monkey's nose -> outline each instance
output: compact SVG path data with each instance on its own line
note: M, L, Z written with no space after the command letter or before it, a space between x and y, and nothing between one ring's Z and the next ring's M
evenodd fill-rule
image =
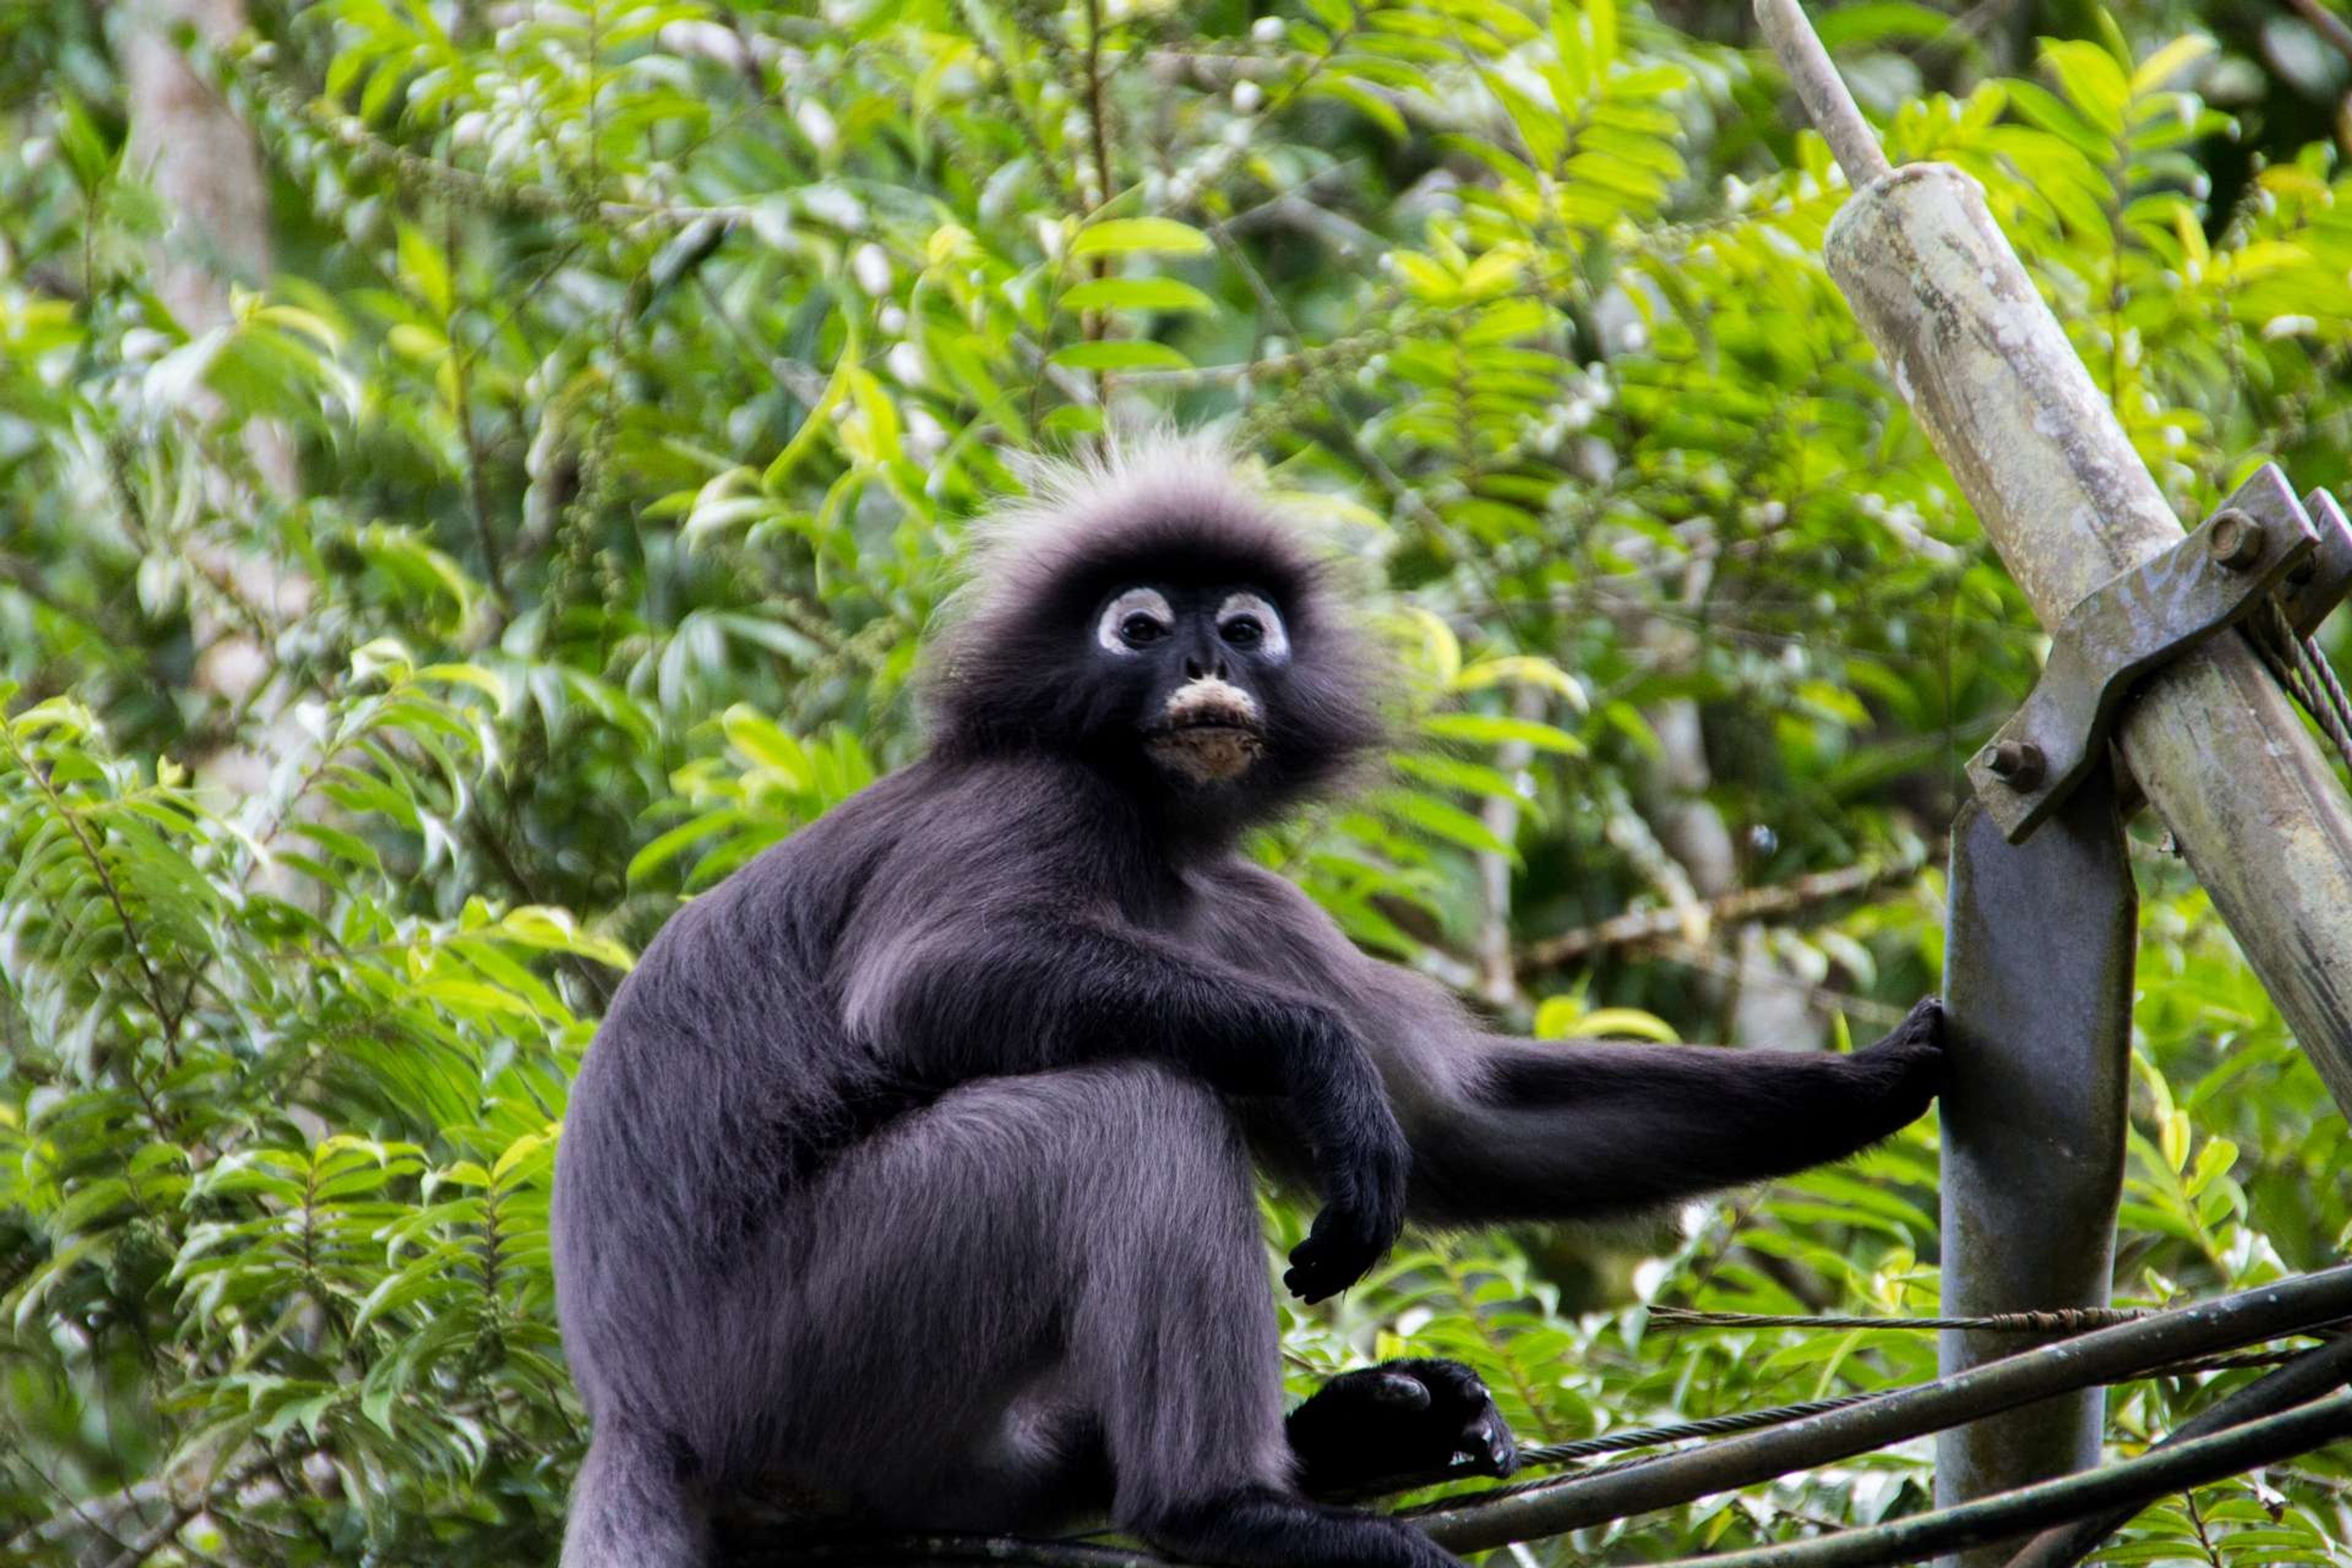
M1198 657L1187 655L1182 662L1188 679L1199 679L1208 676L1223 680L1228 679L1228 668L1222 656L1213 656L1205 662Z

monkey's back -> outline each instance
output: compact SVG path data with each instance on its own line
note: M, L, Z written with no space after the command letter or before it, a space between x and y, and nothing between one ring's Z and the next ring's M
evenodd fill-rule
M842 934L883 860L954 792L935 768L920 763L887 776L755 858L677 911L651 942L616 994L573 1083L557 1161L552 1218L555 1270L565 1337L584 1392L595 1402L597 1340L626 1341L676 1323L681 1293L717 1271L842 1147L929 1098L851 1040L842 1024L835 968Z

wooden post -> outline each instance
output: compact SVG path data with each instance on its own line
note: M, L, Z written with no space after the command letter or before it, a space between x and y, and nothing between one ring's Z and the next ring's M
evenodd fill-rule
M1958 169L1930 163L1898 169L1858 193L1832 223L1825 247L1829 268L2046 629L2097 585L2178 543L2184 531L1987 210L1976 184ZM2352 1112L2352 818L2344 792L2286 698L2241 637L2221 636L2147 679L2119 728L2118 745L2132 775L2175 839L2340 1105Z

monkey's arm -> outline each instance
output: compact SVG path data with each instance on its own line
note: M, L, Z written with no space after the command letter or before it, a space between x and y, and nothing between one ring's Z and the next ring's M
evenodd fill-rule
M1398 1097L1414 1158L1409 1205L1417 1216L1442 1223L1591 1218L1637 1212L1707 1192L1774 1177L1845 1157L1898 1130L1926 1111L1942 1071L1942 1009L1932 1000L1921 1003L1888 1037L1852 1055L1478 1038L1455 1058L1449 1083L1409 1086Z
M1237 924L1227 955L1343 1007L1373 1053L1414 1155L1409 1205L1415 1217L1440 1223L1591 1218L1651 1210L1681 1198L1783 1174L1849 1155L1916 1119L1934 1097L1942 1071L1942 1013L1934 1002L1922 1003L1890 1037L1853 1055L1522 1040L1491 1035L1434 982L1360 953L1302 890L1269 872L1239 862L1223 869L1226 903ZM1279 1142L1259 1138L1260 1158L1286 1164Z
M846 1013L851 1034L931 1083L1031 1073L1116 1057L1164 1061L1231 1095L1278 1097L1306 1144L1324 1206L1307 1239L1292 1252L1291 1287L1311 1300L1344 1288L1389 1248L1402 1223L1409 1154L1377 1068L1348 1017L1329 1005L1111 918L1070 915L1034 905L986 914L944 915L931 930L887 945L850 984Z

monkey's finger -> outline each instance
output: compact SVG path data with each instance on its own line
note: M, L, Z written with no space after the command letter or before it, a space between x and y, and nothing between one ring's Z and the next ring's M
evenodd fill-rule
M1284 1284L1294 1296L1309 1304L1318 1302L1339 1292L1352 1281L1352 1277L1336 1270L1324 1261L1310 1259L1296 1263L1285 1272Z
M1355 1282L1364 1272L1364 1265L1352 1265L1343 1258L1333 1256L1321 1247L1307 1254L1306 1243L1291 1253L1293 1266L1285 1272L1284 1285L1295 1295L1310 1304L1341 1292Z
M1326 1288L1321 1284L1318 1274L1304 1268L1294 1267L1285 1271L1284 1287L1303 1302L1313 1305L1336 1293L1336 1288Z
M1457 1459L1486 1474L1499 1477L1508 1476L1517 1466L1517 1439L1491 1405L1464 1429L1456 1452Z
M1417 1411L1429 1409L1433 1402L1430 1390L1415 1377L1400 1373L1376 1372L1368 1381L1368 1394L1374 1404L1403 1410Z
M1281 1279L1292 1291L1313 1303L1349 1289L1378 1260L1380 1254L1337 1237L1307 1234L1307 1239L1291 1248L1291 1268Z
M1422 1358L1392 1363L1397 1370L1410 1373L1437 1394L1442 1405L1461 1415L1465 1421L1492 1406L1489 1390L1473 1369L1458 1362L1435 1358Z
M1320 1300L1330 1292L1320 1289L1322 1269L1318 1267L1317 1252L1311 1237L1293 1248L1289 1256L1290 1265L1282 1276L1285 1288L1297 1297L1310 1303Z

